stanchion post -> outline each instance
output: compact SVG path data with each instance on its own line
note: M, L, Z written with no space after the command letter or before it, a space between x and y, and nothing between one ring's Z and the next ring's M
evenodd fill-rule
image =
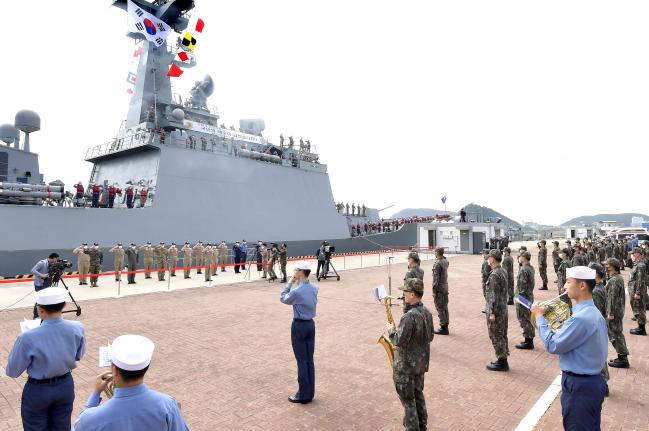
M168 293L170 291L171 273L169 262L169 259L167 262L167 278L168 284L167 289Z
M121 267L119 271L118 286L118 291L117 296L118 298L121 297L121 286L122 272L123 272Z
M346 269L346 255L343 255L343 269L347 270Z
M361 268L363 268L363 255L362 253L360 254L361 260Z

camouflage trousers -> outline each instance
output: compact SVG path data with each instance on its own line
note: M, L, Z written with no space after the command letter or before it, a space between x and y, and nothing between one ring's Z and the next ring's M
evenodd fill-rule
M498 359L506 359L509 354L507 333L508 323L508 318L507 309L501 314L496 314L496 320L492 322L489 319L489 315L487 315L487 323L488 333Z
M403 424L406 431L425 431L427 428L427 412L425 400L423 392L424 386L424 374L411 375L394 371L393 376L396 391L404 408L404 415Z
M535 330L531 322L531 311L525 307L518 303L516 305L516 310L517 318L521 327L523 331L523 337L531 339L535 337ZM532 302L533 302L533 299L527 298Z
M157 261L158 273L158 279L159 281L163 281L164 280L165 272L165 268L166 264L165 259L161 259Z
M177 266L178 259L176 258L171 258L170 261L170 276L175 276L175 269Z
M507 292L508 301L513 299L515 297L514 280L513 275L512 273L511 278L508 278L508 287Z
M183 259L184 274L184 278L190 278L191 269L190 268L192 264L192 263L191 259Z
M539 266L539 274L541 279L543 283L542 287L546 288L548 284L547 270L547 266L543 265L545 266Z
M646 325L646 314L645 297L642 292L639 299L634 299L632 294L630 297L630 302L631 308L637 320L638 325Z
M434 296L434 302L439 318L441 327L448 326L449 322L448 303L448 292L437 292Z
M623 326L621 318L617 318L608 321L608 335L611 343L618 355L628 355L629 353L623 332Z
M608 382L610 378L609 373L608 365L606 362L605 364L601 371L601 374L605 381L606 382Z
M91 262L90 265L89 269L89 273L93 275L91 276L90 277L90 282L96 285L98 278L97 274L101 273L101 266L100 264Z

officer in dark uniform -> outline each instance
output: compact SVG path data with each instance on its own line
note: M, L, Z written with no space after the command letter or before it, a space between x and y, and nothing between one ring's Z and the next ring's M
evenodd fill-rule
M125 250L125 253L127 257L128 275L127 273L128 284L135 284L135 272L137 268L137 264L139 259L137 244L131 243L130 247Z
M19 335L9 355L6 371L6 375L13 378L18 378L26 371L29 376L23 390L21 401L21 414L24 430L61 431L69 431L71 427L71 419L74 397L74 383L70 372L85 353L86 345L83 325L79 322L69 321L62 319L62 311L69 296L65 288L49 287L36 292L38 314L42 321L41 325Z
M389 338L396 348L393 369L393 378L397 394L404 408L404 414L403 425L407 431L414 431L425 430L427 425L427 411L423 392L424 386L424 374L429 370L430 344L434 338L433 327L433 316L421 301L424 291L423 282L417 278L408 278L399 289L404 291L404 300L405 304L404 313L399 322L398 328L393 324L387 323Z

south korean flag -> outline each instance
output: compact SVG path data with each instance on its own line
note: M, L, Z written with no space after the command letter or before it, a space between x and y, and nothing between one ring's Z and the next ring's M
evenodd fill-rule
M128 31L142 34L149 42L153 43L158 47L162 46L165 42L171 30L167 24L153 15L145 11L135 4L130 0L128 0L127 12L128 18Z

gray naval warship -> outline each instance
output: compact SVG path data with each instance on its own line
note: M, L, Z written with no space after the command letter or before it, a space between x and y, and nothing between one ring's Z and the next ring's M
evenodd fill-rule
M14 123L0 126L0 155L0 264L0 275L9 278L28 272L36 261L54 250L75 264L71 250L83 242L97 242L104 250L118 243L196 242L241 241L287 242L290 256L312 255L324 239L337 248L335 252L353 252L416 244L416 226L406 224L396 231L360 237L351 237L350 225L378 219L378 211L369 208L364 218L340 214L335 208L327 167L309 146L276 145L261 135L265 127L263 120L241 120L237 131L219 124L219 112L206 101L215 87L209 75L195 84L187 98L172 93L168 70L173 63L182 68L189 65L177 61L178 48L170 40L159 46L144 40L127 117L114 140L88 148L84 159L94 165L85 188L87 193L91 185L144 188L150 193L143 207L127 208L119 197L114 208L95 208L88 205L76 206L71 201L72 194L61 181L46 183L39 169L38 155L30 147L30 134L40 129L40 117L31 110L18 111ZM193 0L144 1L133 0L133 4L163 21L180 33L188 26ZM127 11L127 0L115 0L112 5ZM144 39L141 33L129 32L126 36L139 40Z

